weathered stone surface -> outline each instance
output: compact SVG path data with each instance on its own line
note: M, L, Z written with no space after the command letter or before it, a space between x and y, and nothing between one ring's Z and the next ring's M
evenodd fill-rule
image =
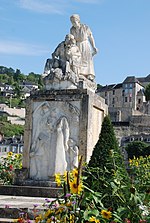
M21 196L25 196L40 197L44 197L55 198L62 194L62 192L63 192L61 188L51 187L46 187L30 186L25 186L9 185L0 185L0 195L4 195Z
M65 90L48 90L36 92L31 96L28 105L25 133L25 137L27 140L25 148L24 146L25 159L23 156L23 167L28 169L29 173L29 179L48 181L55 173L59 173L63 174L65 170L73 169L78 162L78 154L84 156L84 161L88 162L99 136L102 121L105 114L107 114L107 107L104 103L104 100L100 97L92 92L84 89L69 89ZM28 132L32 133L30 136ZM28 137L32 137L28 140Z
M65 40L60 43L52 54L52 58L47 58L46 62L43 75L42 74L45 85L45 89L48 90L53 89L57 90L68 89L76 89L80 88L85 89L89 89L95 93L96 87L96 83L94 82L95 76L93 60L93 56L97 53L97 47L96 49L94 38L90 29L87 25L81 24L79 15L72 15L70 18L72 25L70 30L70 34L66 34Z

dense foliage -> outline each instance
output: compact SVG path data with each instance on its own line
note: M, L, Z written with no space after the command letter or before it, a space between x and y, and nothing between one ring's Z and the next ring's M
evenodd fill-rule
M129 159L130 167L130 174L132 178L132 182L135 184L138 191L138 192L142 193L144 190L146 193L150 193L150 155L145 157L140 156L139 158L134 157L133 159ZM149 201L150 203L150 200Z
M126 145L128 146L125 147L125 151L126 150L128 154L128 158L133 159L134 156L137 157L143 156L150 155L150 148L146 143L137 141L133 141L135 142L132 142Z
M24 126L20 125L12 124L10 122L6 121L0 121L0 129L2 134L6 137L11 137L15 135L17 136L19 135L23 135L24 131Z
M31 72L27 75L23 74L19 69L14 70L13 68L9 68L2 66L0 66L0 83L2 83L12 85L18 84L23 82L24 81L33 82L31 83L38 84L40 89L40 86L41 88L43 84L42 81L41 76L40 74L36 74L33 72Z
M120 204L116 210L115 206L105 207L103 203L103 197L101 192L94 191L93 189L86 186L84 182L84 178L81 174L81 170L80 168L64 173L64 177L57 173L55 176L55 180L58 186L62 186L63 190L63 194L56 199L46 198L43 205L44 209L39 209L38 205L35 204L33 210L32 219L35 219L35 223L53 223L57 222L68 223L88 223L92 222L99 223L150 223L150 195L147 190L146 193L143 189L144 178L149 185L149 178L145 174L145 169L147 170L146 173L148 173L149 167L149 157L145 162L147 168L139 163L140 171L136 168L135 160L131 161L132 165L132 175L134 175L134 182L132 179L132 187L128 187L125 182L120 182L118 174L114 176L114 182L113 182L107 186L113 188L113 192L111 195L112 201L118 195L118 201ZM28 213L22 213L17 222L24 223L29 222L29 218ZM120 193L120 188L126 185L130 195L128 200L124 193ZM139 183L140 187L141 193L139 190ZM100 179L104 176L99 176ZM143 180L141 182L141 176ZM120 203L119 200L123 201Z

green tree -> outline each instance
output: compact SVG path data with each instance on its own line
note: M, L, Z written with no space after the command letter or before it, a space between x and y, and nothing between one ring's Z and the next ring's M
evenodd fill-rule
M14 74L14 81L18 83L19 83L26 79L25 75L21 73L22 72L18 69L16 69L16 72Z
M11 137L15 135L23 135L24 131L24 126L20 125L12 124L9 122L7 121L3 122L5 121L0 121L0 127L2 134L4 134L5 137Z
M103 86L99 84L97 84L97 90L101 89Z
M129 185L129 180L127 172L124 164L123 157L120 150L114 131L111 121L109 117L110 116L105 116L103 121L101 131L98 142L97 143L95 147L87 168L88 169L87 174L87 183L88 187L92 188L92 190L100 192L102 195L103 199L102 199L105 206L108 207L113 206L117 208L119 204L119 198L118 200L119 195L115 195L116 192L122 194L128 194L128 192L125 188L124 181ZM116 186L117 190L114 194L114 189Z
M44 85L42 77L40 76L38 80L38 85L39 89L42 89Z
M38 74L33 73L35 72L30 72L27 76L27 81L38 84L39 78L42 77Z
M17 82L15 82L13 86L14 86L14 92L16 97L19 98L20 98L21 94L21 88Z
M143 142L139 141L133 141L135 142L128 143L126 147L125 146L125 150L126 150L128 154L128 158L133 159L134 156L137 157L148 155L150 155L147 153L150 153L150 150L147 144Z
M150 84L148 84L145 89L145 92L144 92L146 99L146 101L149 101L150 99Z

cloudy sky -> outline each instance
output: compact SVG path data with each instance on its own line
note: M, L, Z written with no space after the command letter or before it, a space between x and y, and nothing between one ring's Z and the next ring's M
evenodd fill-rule
M142 77L150 74L150 0L0 0L0 65L8 67L16 68L20 69L22 73L27 74L32 71L36 73L42 73L46 59L51 57L51 54L59 43L63 40L66 34L68 34L71 26L70 20L70 16L75 13L80 14L81 22L87 24L92 30L96 45L99 50L98 54L94 57L94 61L96 77L96 82L103 85L122 82L127 76L133 76Z

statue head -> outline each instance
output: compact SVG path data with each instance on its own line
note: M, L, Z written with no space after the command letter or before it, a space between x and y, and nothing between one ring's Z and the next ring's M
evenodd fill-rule
M65 43L68 44L75 44L76 42L76 41L73 35L71 34L67 34L65 38Z
M71 22L74 27L79 27L80 25L80 16L77 14L73 14L70 18Z
M49 107L48 103L43 103L41 107L41 115L45 115L48 111L49 113Z

